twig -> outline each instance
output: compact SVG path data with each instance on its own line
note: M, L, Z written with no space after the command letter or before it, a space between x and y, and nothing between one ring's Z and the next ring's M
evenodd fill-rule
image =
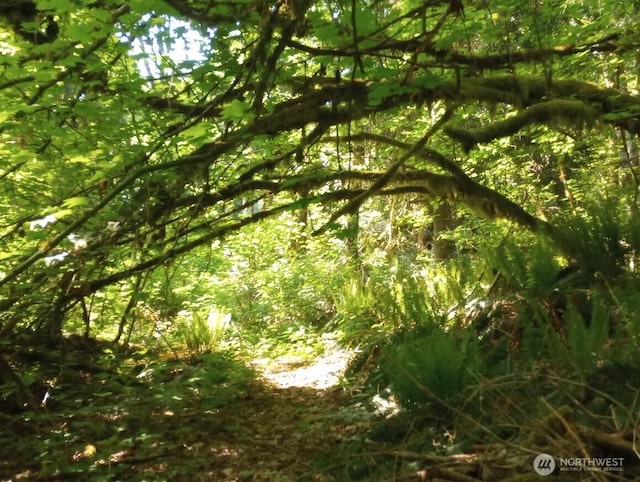
M548 403L544 397L539 397L544 406L556 416L560 421L563 426L567 432L574 440L578 445L582 454L585 458L589 458L591 456L586 449L584 443L570 425L564 417L554 408Z
M429 479L439 478L456 482L478 482L479 479L448 469L440 467L436 467L428 471Z
M414 460L439 464L476 464L482 461L488 461L488 459L476 454L455 454L450 456L434 455L404 450L393 450L387 449L373 442L367 442L367 445L372 446L380 455L387 455L402 459Z
M575 431L563 416L555 409L548 403L544 397L539 397L544 406L546 407L556 416L571 438L574 439L580 449L580 451L585 458L590 458L590 453L586 450L584 442L582 441ZM594 472L594 476L599 480L606 482L606 479L603 478L598 474Z

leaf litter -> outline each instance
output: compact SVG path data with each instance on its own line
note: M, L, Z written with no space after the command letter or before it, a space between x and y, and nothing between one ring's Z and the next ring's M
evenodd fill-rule
M46 409L38 415L6 403L0 407L3 427L0 431L0 480L44 480L257 481L335 480L323 474L323 465L345 438L367 431L365 418L344 416L345 407L353 403L350 394L339 383L349 360L349 353L335 348L308 365L303 358L283 357L272 360L256 360L251 369L225 355L205 354L186 361L141 359L126 371L100 372L97 364L86 362L80 369L59 374L49 392ZM40 375L48 371L40 366Z

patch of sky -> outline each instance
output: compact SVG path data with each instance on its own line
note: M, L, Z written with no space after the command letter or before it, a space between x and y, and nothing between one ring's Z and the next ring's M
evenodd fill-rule
M139 35L132 34L121 36L121 41L128 43L131 48L130 55L137 60L137 66L142 75L151 80L169 76L179 75L183 69L187 72L205 61L207 57L207 51L211 46L211 40L215 34L215 29L209 29L205 30L196 28L188 22L165 15L145 15L139 22Z

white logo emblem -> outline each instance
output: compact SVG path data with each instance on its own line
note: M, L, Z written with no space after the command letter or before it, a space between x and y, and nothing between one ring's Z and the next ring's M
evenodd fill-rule
M550 455L542 453L535 457L533 464L534 471L538 474L542 476L546 476L552 474L555 469L555 462L554 458Z

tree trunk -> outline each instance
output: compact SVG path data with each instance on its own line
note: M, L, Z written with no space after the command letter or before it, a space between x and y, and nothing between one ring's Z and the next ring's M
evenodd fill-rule
M435 261L444 261L454 257L456 250L456 246L454 241L446 238L446 233L455 228L455 220L449 201L443 200L434 211L433 230L433 244L432 250Z

